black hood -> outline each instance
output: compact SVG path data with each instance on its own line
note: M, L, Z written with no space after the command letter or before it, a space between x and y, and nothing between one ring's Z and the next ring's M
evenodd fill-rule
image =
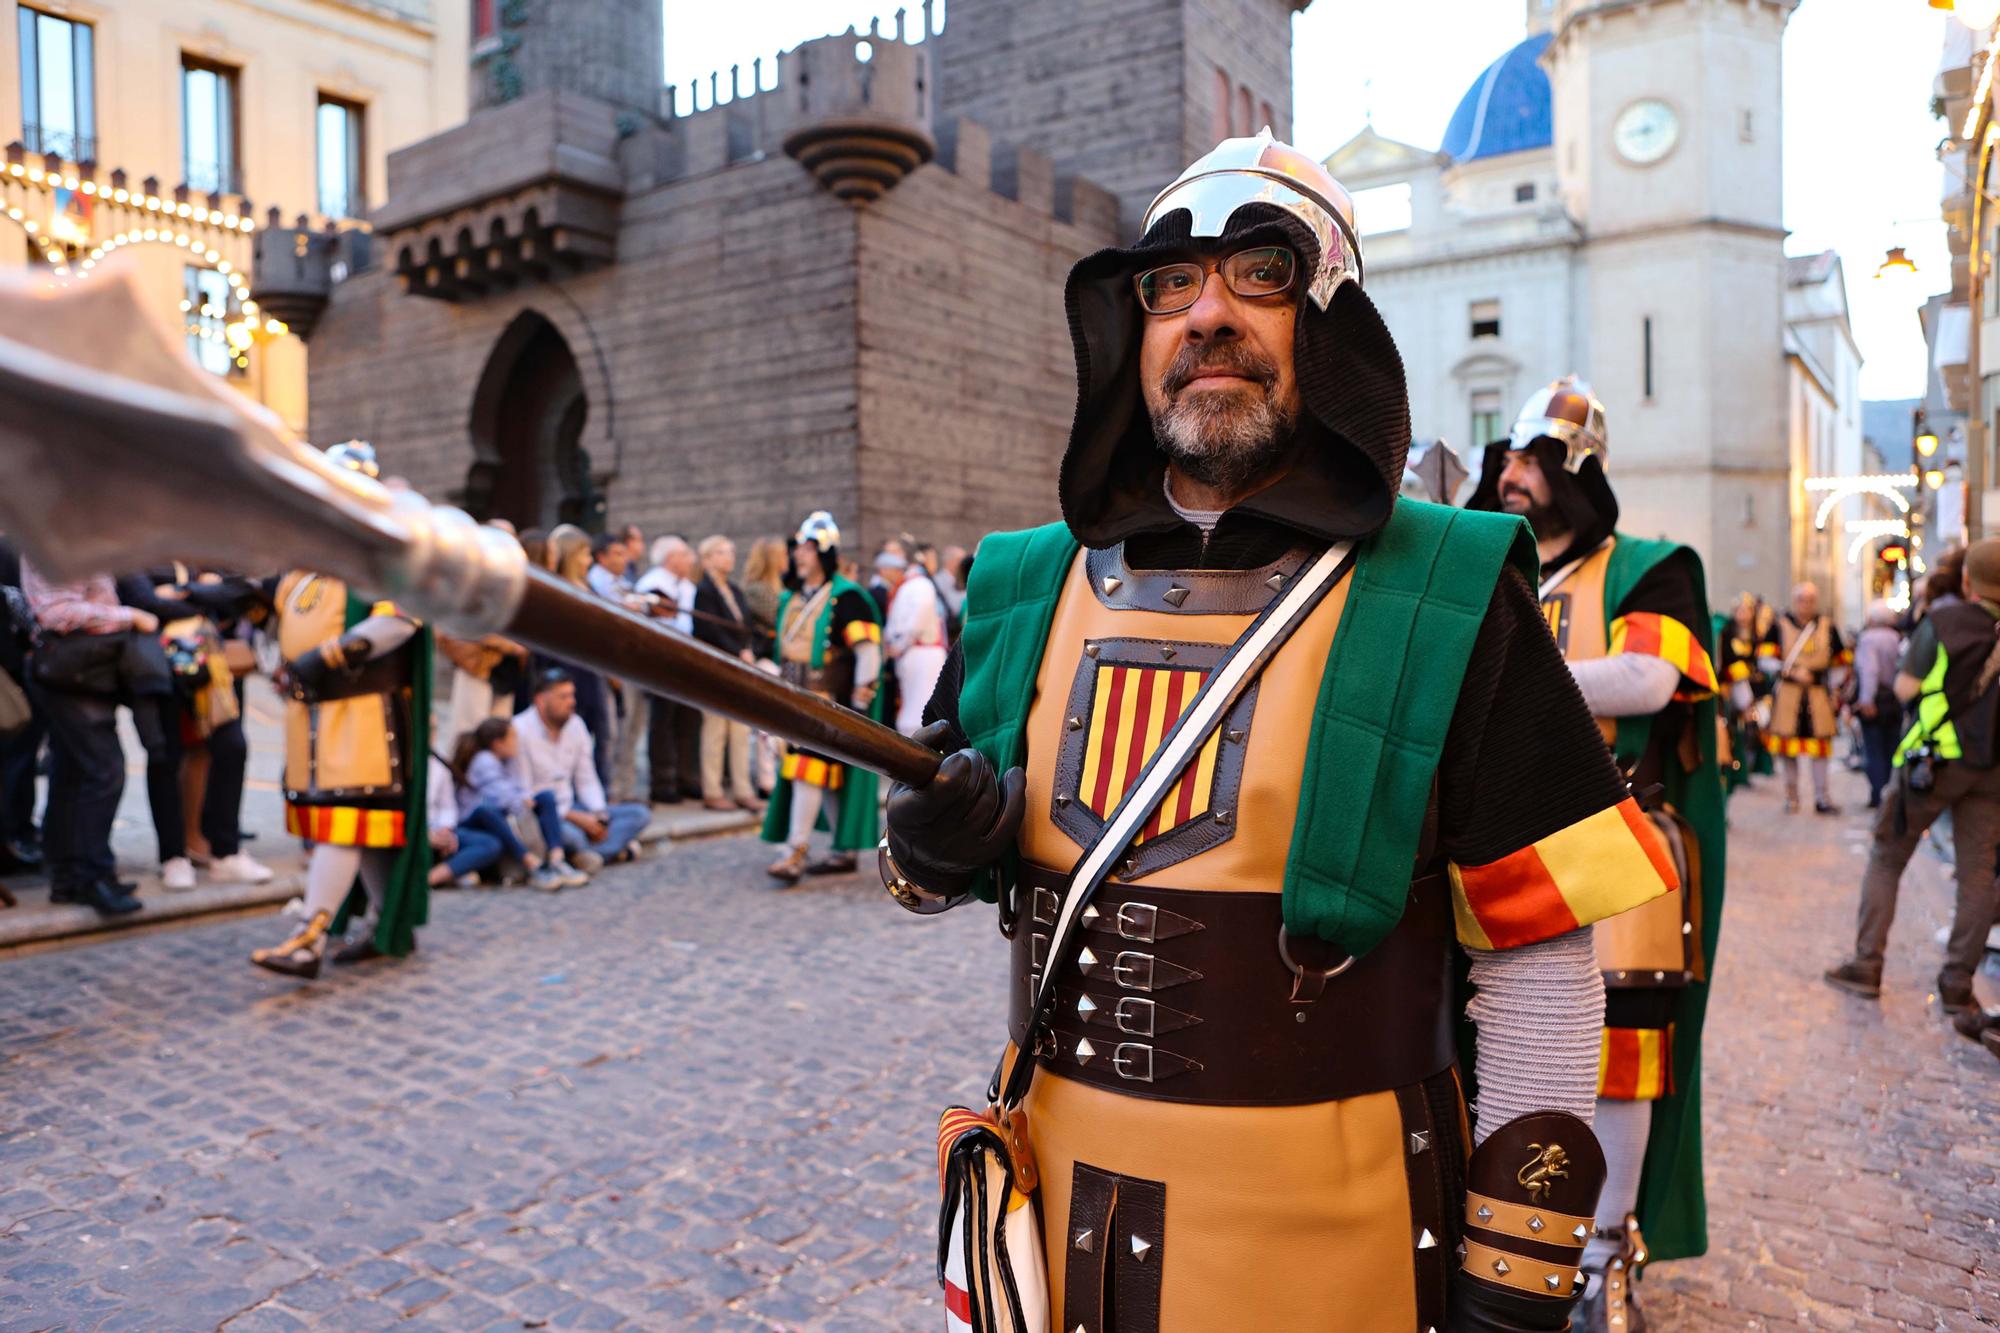
M1567 448L1560 442L1543 435L1530 445L1550 486L1552 502L1568 523L1573 538L1563 554L1545 566L1551 571L1596 548L1615 531L1619 516L1618 503L1597 455L1588 456L1574 475L1563 466ZM1476 510L1500 511L1498 484L1509 449L1508 441L1498 441L1485 446L1479 481L1465 508Z
M1078 370L1078 404L1058 486L1064 519L1081 544L1098 549L1179 522L1164 497L1165 454L1158 446L1142 396L1138 370L1143 315L1131 280L1142 270L1201 251L1283 243L1298 251L1304 274L1317 270L1319 246L1304 224L1277 206L1252 203L1235 211L1222 238L1190 242L1191 214L1178 209L1162 217L1136 246L1098 251L1073 266L1064 293ZM1260 492L1239 505L1326 540L1361 538L1385 525L1399 491L1410 435L1409 407L1402 360L1376 309L1357 284L1343 283L1324 311L1302 296L1292 352L1303 404L1288 481Z

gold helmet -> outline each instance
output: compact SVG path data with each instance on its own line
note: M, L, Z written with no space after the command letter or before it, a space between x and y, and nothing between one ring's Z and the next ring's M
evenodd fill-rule
M1233 212L1246 204L1269 203L1293 215L1308 227L1320 246L1319 266L1307 285L1307 295L1323 311L1343 282L1362 283L1362 262L1350 195L1319 162L1289 145L1276 141L1267 126L1255 136L1228 139L1192 164L1150 203L1141 222L1141 235L1145 235L1160 218L1177 209L1187 209L1192 216L1191 237L1220 238Z
M1539 438L1550 438L1565 447L1564 470L1575 475L1588 457L1597 456L1601 468L1608 466L1608 431L1604 406L1584 382L1571 373L1536 391L1526 402L1510 431L1509 448L1515 451L1527 449Z

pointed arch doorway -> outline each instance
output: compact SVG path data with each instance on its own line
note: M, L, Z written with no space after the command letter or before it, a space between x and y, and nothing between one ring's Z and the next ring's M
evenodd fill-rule
M593 481L588 455L581 443L590 405L574 355L556 325L535 311L526 311L516 317L493 346L475 393L470 424L474 458L465 485L465 508L477 519L505 518L522 530L570 522L594 533L602 530L605 504Z

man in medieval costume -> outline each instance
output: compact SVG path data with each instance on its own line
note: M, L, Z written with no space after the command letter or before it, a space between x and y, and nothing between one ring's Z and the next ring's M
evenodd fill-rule
M1608 479L1608 430L1603 406L1571 375L1531 395L1506 440L1489 446L1470 507L1518 514L1530 522L1541 559L1540 604L1561 653L1612 754L1673 852L1683 891L1597 924L1593 944L1607 994L1594 1127L1609 1169L1583 1265L1589 1280L1580 1326L1595 1333L1622 1333L1642 1325L1634 1286L1645 1259L1695 1256L1706 1250L1699 1111L1700 1037L1722 906L1726 822L1717 760L1716 677L1708 645L1712 628L1701 561L1689 547L1616 533L1619 508Z
M1838 814L1829 792L1831 758L1839 724L1833 690L1833 674L1851 662L1851 655L1831 617L1821 614L1818 588L1808 581L1794 587L1790 609L1774 621L1773 652L1764 657L1773 674L1771 721L1766 736L1766 746L1779 762L1785 787L1785 812L1799 811L1799 761L1804 758L1810 767L1817 814Z
M1763 741L1778 654L1776 647L1775 611L1754 593L1740 592L1727 617L1716 615L1718 676L1725 690L1724 701L1735 764L1725 775L1728 790L1748 784L1753 774L1769 775L1775 771L1774 759Z
M416 929L427 921L430 854L426 812L430 741L431 633L390 603L363 601L343 581L299 569L282 577L276 586L277 635L284 665L279 684L287 694L284 783L288 831L311 844L304 897L307 922L282 943L253 952L251 962L272 971L309 978L318 976L330 938L341 937L351 917L374 912L373 927L337 951L335 962L405 955L416 948ZM326 450L328 459L355 475L356 486L376 488L379 470L372 446L353 440Z
M792 563L779 604L773 657L786 681L879 720L879 685L882 668L881 613L866 591L840 572L840 532L831 515L819 510L805 519L791 546ZM781 761L780 780L765 816L763 839L784 844L784 854L767 869L771 877L787 885L797 884L806 874L847 874L855 869L857 852L875 845L878 832L877 775L792 744ZM814 859L809 842L816 826L831 832L831 852Z
M1604 1001L1588 925L1675 889L1665 849L1630 797L1540 620L1531 539L1521 521L1398 498L1411 426L1401 357L1367 295L1349 196L1317 162L1265 134L1223 142L1153 201L1138 245L1085 257L1065 289L1081 395L1058 486L1064 522L986 538L973 565L963 628L919 736L947 754L931 786L893 789L880 865L893 897L918 912L996 896L1013 955L1008 1082L1032 1072L1024 1100L995 1119L1032 1150L1053 1326L1087 1333L1234 1328L1565 1329L1603 1173L1591 1131ZM1128 825L1127 791L1160 789L1148 759L1206 707L1205 738L1105 865L1100 830ZM1459 961L1469 958L1477 1061L1459 1065ZM1217 714L1205 686L1243 667L1258 674ZM1076 867L1102 886L1080 911L1066 896ZM1290 634L1263 657L1274 623ZM1324 580L1319 602L1291 594Z

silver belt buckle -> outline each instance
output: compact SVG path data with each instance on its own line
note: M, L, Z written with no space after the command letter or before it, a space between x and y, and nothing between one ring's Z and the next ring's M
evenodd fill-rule
M1149 1038L1155 1035L1155 1002L1145 998L1129 996L1119 998L1114 1011L1114 1024L1121 1033Z
M1141 942L1154 943L1159 909L1153 904L1129 901L1120 905L1116 919L1117 932L1121 938Z
M1113 1065L1121 1077L1131 1081L1153 1082L1153 1048L1142 1043L1124 1042L1115 1047L1112 1059Z
M1153 989L1155 959L1153 955L1134 951L1121 951L1115 958L1112 968L1113 975L1119 984L1127 989L1149 992Z
M1053 891L1045 887L1037 886L1033 891L1032 919L1035 924L1053 926L1056 920L1058 908L1058 900Z

